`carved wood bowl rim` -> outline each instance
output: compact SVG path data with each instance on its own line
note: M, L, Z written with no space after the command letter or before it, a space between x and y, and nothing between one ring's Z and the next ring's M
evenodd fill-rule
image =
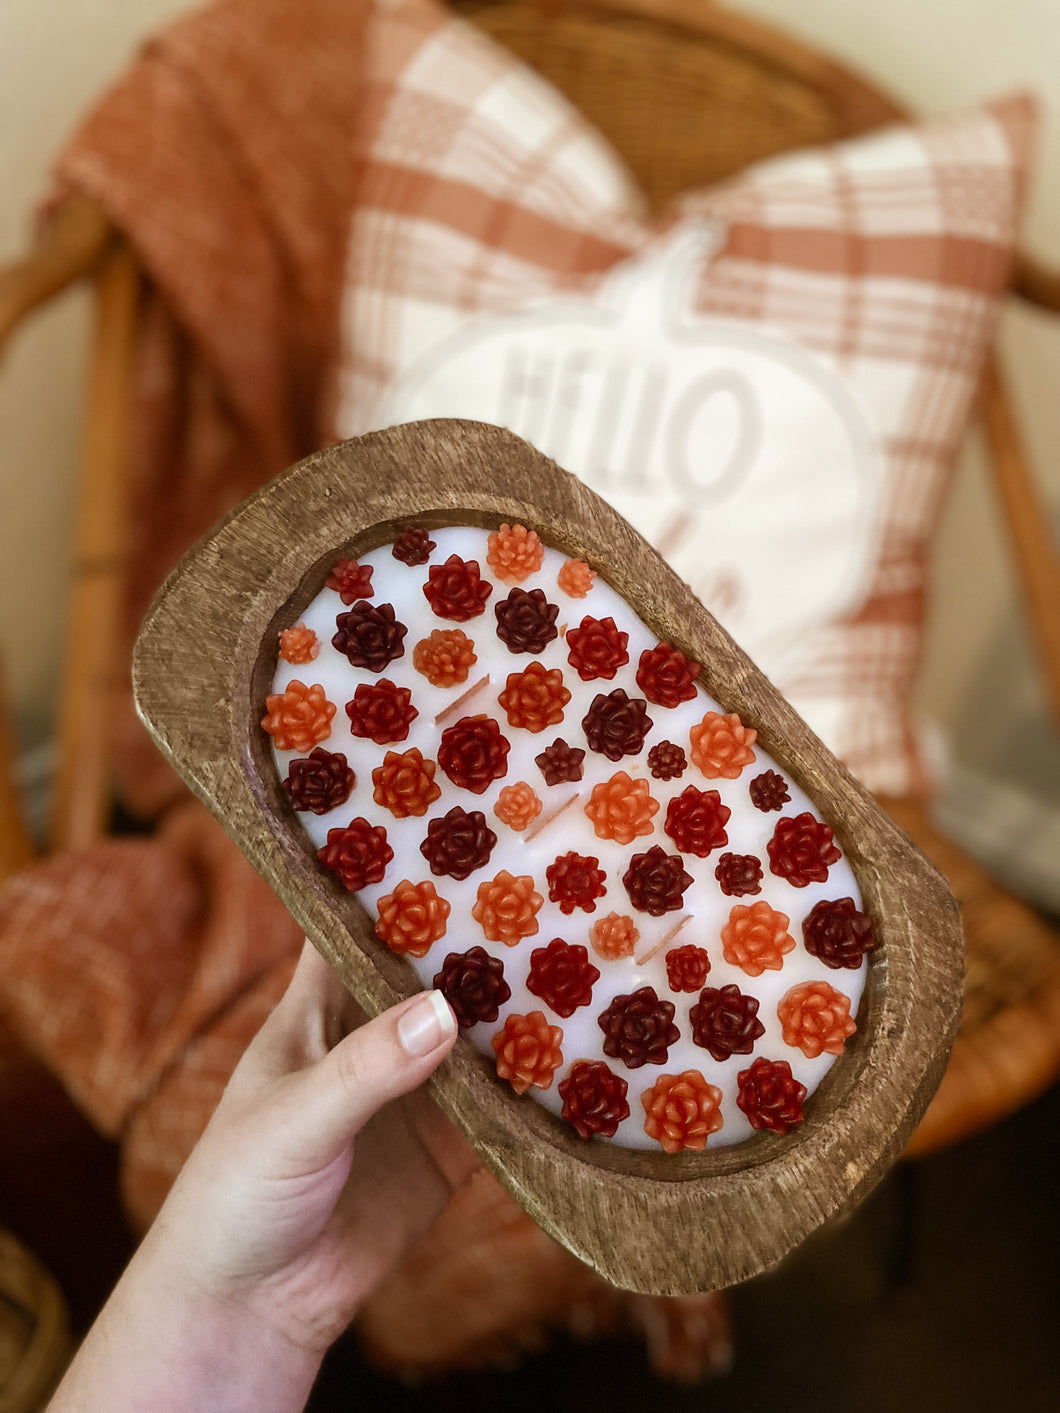
M138 711L158 746L270 884L370 1015L420 988L411 966L378 941L364 906L321 869L287 800L258 721L275 666L278 630L292 623L320 589L336 557L367 553L408 525L524 523L550 545L594 567L655 633L701 663L704 689L758 731L761 744L813 799L847 855L883 944L871 958L855 1036L808 1103L805 1122L783 1138L767 1132L726 1148L669 1155L585 1141L533 1100L516 1097L485 1058L463 1038L431 1083L435 1097L489 1167L546 1231L616 1285L649 1293L690 1293L737 1283L773 1265L818 1225L863 1197L901 1151L939 1082L959 1020L964 952L956 906L941 875L816 738L646 541L593 492L515 435L484 423L441 419L398 426L326 448L295 465L236 507L190 551L157 594L137 641L132 671Z

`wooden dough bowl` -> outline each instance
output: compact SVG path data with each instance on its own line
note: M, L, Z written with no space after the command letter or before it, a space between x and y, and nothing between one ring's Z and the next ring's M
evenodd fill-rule
M757 730L760 743L813 800L847 855L882 944L872 955L855 1036L808 1103L806 1121L784 1137L764 1132L733 1146L671 1156L584 1140L534 1101L515 1096L483 1055L462 1038L432 1082L434 1096L488 1166L546 1231L617 1286L648 1293L693 1293L736 1283L769 1268L822 1223L864 1197L902 1149L940 1080L959 1019L964 951L956 906L942 877L822 744L640 535L585 486L514 435L484 424L447 419L399 426L327 448L301 462L240 504L188 555L162 587L145 621L135 650L134 683L139 711L160 748L257 867L368 1013L377 1013L419 988L411 966L378 941L365 908L319 865L285 797L259 720L276 661L278 629L297 620L338 556L355 557L388 542L407 525L523 523L560 551L590 563L657 635L703 665L700 682L711 695Z

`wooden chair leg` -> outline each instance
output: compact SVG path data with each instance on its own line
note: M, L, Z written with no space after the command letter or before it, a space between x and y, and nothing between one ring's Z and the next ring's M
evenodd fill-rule
M0 882L32 860L35 855L34 845L24 820L16 782L14 764L16 756L15 736L8 708L2 673L0 671Z

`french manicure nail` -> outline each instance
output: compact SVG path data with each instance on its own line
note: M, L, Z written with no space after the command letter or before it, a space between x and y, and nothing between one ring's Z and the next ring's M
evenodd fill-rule
M442 993L436 989L424 995L399 1018L397 1029L400 1042L408 1054L415 1056L423 1056L434 1050L456 1027L455 1019Z

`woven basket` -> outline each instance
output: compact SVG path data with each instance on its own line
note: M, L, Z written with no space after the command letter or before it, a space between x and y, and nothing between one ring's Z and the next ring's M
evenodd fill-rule
M53 1391L68 1361L70 1345L65 1304L58 1287L41 1265L11 1234L0 1228L0 1413L33 1413L42 1408Z

